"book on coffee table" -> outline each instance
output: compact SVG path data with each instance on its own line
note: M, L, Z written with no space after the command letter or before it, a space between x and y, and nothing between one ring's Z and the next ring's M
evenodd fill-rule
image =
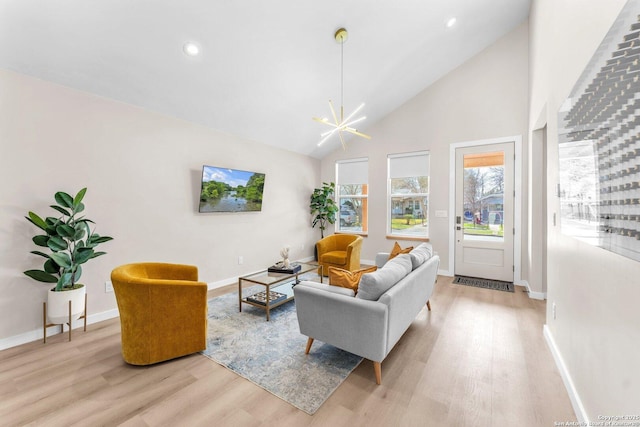
M297 262L294 262L290 264L289 268L278 267L278 263L270 267L268 267L268 272L285 273L290 274L294 274L300 271L302 266L301 265L301 264Z
M266 306L267 300L267 295L266 291L263 291L246 297L246 300L250 302ZM269 304L270 306L287 298L288 295L273 291L269 291Z

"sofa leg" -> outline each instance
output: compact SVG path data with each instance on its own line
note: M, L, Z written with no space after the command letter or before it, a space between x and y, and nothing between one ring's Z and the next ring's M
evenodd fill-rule
M305 351L305 354L309 354L310 350L314 340L313 338L309 337L307 343Z
M428 311L431 311L430 301L428 300L426 304L426 305L428 309Z
M373 363L376 380L377 385L380 385L381 383L381 362L376 362L374 361Z

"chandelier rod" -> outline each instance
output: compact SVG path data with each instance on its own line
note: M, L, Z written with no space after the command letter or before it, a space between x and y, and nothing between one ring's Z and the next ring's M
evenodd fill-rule
M340 41L341 47L341 102L340 121L343 122L344 114L344 59L344 35L340 35L341 43Z

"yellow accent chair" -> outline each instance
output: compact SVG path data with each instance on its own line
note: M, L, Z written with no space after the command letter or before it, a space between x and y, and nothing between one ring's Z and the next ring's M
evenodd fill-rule
M134 365L148 365L168 360L206 349L207 321L207 283L199 282L197 266L161 263L137 263L119 266L112 271L111 276L120 315L122 348L122 354L125 362Z
M333 234L322 239L316 243L319 264L322 265L322 276L329 276L329 265L350 271L354 271L360 269L360 257L363 240L362 236L347 234Z

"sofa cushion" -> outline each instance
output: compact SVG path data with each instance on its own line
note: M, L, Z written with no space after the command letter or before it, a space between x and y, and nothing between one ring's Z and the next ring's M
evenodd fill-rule
M331 251L323 254L320 260L322 262L334 264L342 265L346 264L347 260L347 251Z
M305 286L310 287L332 293L351 297L355 297L355 293L352 289L344 288L336 286L332 286L311 281L301 280L299 284L294 286L297 287L300 285L304 285Z
M412 264L409 254L400 254L386 263L383 267L374 272L362 275L358 289L357 298L368 300L378 300L382 294L383 294L408 274L412 271Z
M341 269L337 267L329 266L329 285L351 289L357 294L359 283L363 274L373 272L377 270L376 266L360 269L352 272L347 270Z
M414 248L411 246L403 249L399 244L397 241L396 241L389 256L389 260L390 260L396 257L397 255L402 254L407 254Z
M428 260L432 255L431 246L425 243L422 243L411 251L409 254L411 259L412 265L412 269L414 270Z

